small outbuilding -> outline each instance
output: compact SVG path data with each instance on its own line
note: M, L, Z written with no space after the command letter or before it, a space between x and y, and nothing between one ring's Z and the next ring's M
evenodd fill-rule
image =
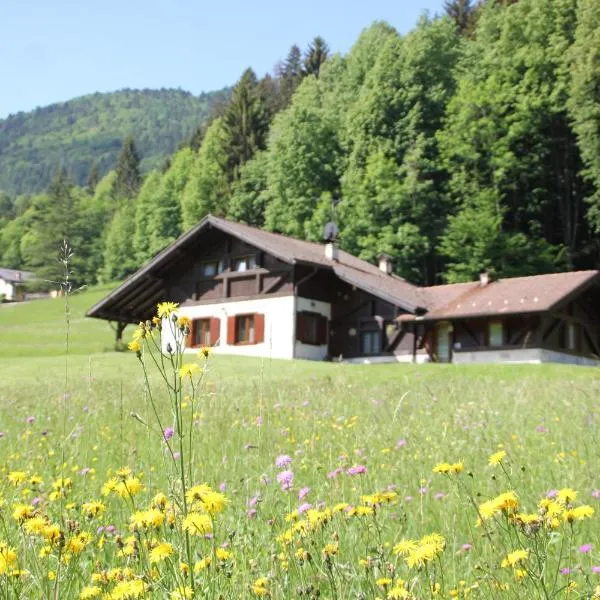
M16 301L20 301L25 299L25 283L34 279L34 274L30 272L26 271L4 268L0 268L0 301L7 301L11 302Z

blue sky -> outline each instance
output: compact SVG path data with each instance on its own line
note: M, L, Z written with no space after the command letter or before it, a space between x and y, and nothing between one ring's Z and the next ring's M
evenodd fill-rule
M316 34L323 36L333 51L347 52L361 31L376 19L386 20L402 33L412 29L422 11L441 12L444 0L307 0L293 3L285 0L143 0L3 0L1 9L2 31L0 38L0 118L21 110L26 110L98 91L104 92L124 88L142 88L179 87L195 94L233 84L246 67L251 66L260 76L272 69L277 60L283 58L292 44L297 42L303 49Z

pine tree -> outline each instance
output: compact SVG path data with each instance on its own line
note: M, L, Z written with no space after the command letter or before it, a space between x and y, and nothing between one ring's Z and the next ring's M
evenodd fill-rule
M322 64L327 60L329 53L329 49L325 41L321 36L316 36L309 46L304 57L304 71L309 75L315 75L318 79Z
M446 15L454 21L458 29L462 33L470 32L473 26L473 21L476 13L476 9L471 0L446 0L444 3L444 8Z
M115 197L120 198L130 199L134 198L137 194L141 185L140 160L133 137L130 135L124 141L122 150L118 158L116 169L117 177L116 175L115 185L113 190Z
M290 49L286 58L276 69L276 75L279 81L279 110L283 109L288 106L295 91L302 80L304 74L302 60L302 54L299 46L293 45Z
M94 195L96 187L100 180L100 173L98 168L95 162L94 162L88 176L87 185L87 190L90 195Z
M264 148L268 126L268 120L265 113L264 103L260 95L256 76L252 69L247 69L234 88L222 120L223 128L228 138L227 150L228 160L228 170L232 179L237 179L239 175L239 167L252 158L256 151Z

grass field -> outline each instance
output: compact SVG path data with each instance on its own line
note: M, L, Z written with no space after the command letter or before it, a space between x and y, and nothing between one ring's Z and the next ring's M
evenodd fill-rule
M0 457L1 471L0 598L179 598L194 597L217 598L519 598L592 598L600 581L600 529L596 512L600 505L599 372L591 368L554 366L357 365L210 357L205 373L194 374L195 396L185 375L181 395L169 394L157 370L150 365L150 388L162 426L158 426L136 353L110 353L114 335L106 323L83 319L83 312L107 291L93 290L71 298L71 353L65 358L64 301L50 300L0 308L2 387L0 391ZM180 466L184 465L188 485L206 483L213 489L184 507ZM210 527L197 536L186 525L189 514L210 518ZM138 493L119 493L119 486L136 479L143 486ZM165 492L167 501L154 500L153 521L148 515L157 492ZM172 459L179 440L186 458ZM166 427L173 427L174 435L166 442Z

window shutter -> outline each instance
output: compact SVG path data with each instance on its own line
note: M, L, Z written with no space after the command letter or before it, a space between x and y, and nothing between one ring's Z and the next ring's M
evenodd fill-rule
M232 316L227 318L227 345L235 345L235 333L236 317Z
M327 344L327 336L328 320L326 316L320 316L318 320L317 340L319 344Z
M260 343L264 342L264 314L255 313L254 318L254 333L255 343Z
M304 342L306 335L306 318L303 312L298 312L296 322L296 341Z
M220 318L210 318L210 343L212 347L218 344L220 335Z
M186 347L191 348L193 347L194 338L196 333L197 321L193 319L190 323L190 328L187 337L186 343Z

